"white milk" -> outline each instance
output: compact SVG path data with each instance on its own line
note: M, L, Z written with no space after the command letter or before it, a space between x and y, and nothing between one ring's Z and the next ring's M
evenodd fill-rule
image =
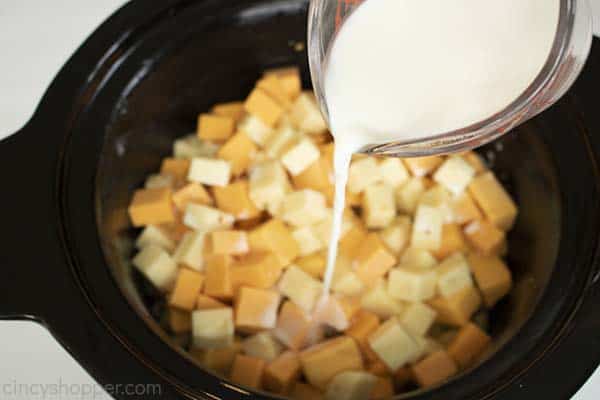
M549 56L558 25L560 0L367 0L349 18L340 29L329 53L324 80L324 92L329 113L331 130L335 139L335 186L334 221L329 248L328 263L324 284L327 295L334 269L343 210L349 162L352 154L366 145L422 138L462 128L485 119L502 110L520 96L539 74Z

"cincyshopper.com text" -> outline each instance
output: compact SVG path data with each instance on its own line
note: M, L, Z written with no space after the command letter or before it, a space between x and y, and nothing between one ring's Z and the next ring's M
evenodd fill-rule
M0 382L0 398L7 400L18 400L22 399L39 400L85 400L110 399L110 396L133 396L138 397L142 396L150 398L154 397L160 398L162 394L162 388L160 384L145 384L123 383L101 385L97 384L90 384L68 383L60 379L54 383L21 383L15 380Z

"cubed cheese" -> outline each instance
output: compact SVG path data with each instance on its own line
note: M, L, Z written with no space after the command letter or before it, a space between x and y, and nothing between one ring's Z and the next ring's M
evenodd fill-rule
M202 232L191 232L186 234L185 234L174 253L173 257L174 261L197 271L202 271L204 268L204 254L206 235Z
M239 354L235 358L231 371L230 378L233 383L254 389L261 389L263 378L266 365L266 361L262 359Z
M517 208L513 200L496 178L492 172L486 172L474 179L469 186L469 192L490 221L498 228L506 231L512 227L517 215Z
M393 254L398 255L404 250L410 241L412 229L412 223L409 217L401 216L394 220L391 224L380 233L380 237L387 247Z
M374 158L362 158L352 162L349 171L347 187L351 193L361 193L369 186L382 180L377 162Z
M204 275L196 271L185 268L180 268L177 276L174 288L169 298L169 306L179 308L188 311L190 311L194 309L196 305L196 300L202 289L204 282Z
M231 274L231 257L227 255L210 255L205 261L205 278L204 293L209 296L224 300L232 299L233 294L233 290Z
M393 298L386 289L384 282L380 282L375 286L365 293L361 299L361 304L364 310L371 312L382 318L386 318L401 315L405 308L403 303Z
M446 160L437 170L433 177L434 181L435 181L444 187L455 195L463 193L474 177L476 172L475 169L460 156L454 156L446 159Z
M239 329L245 332L254 332L267 329L271 329L275 327L277 318L277 312L280 301L280 296L277 292L247 287L242 287L239 292L235 305L235 326Z
M236 101L232 102L217 104L213 106L211 112L215 115L219 116L230 117L234 119L236 123L240 121L244 115L245 111L244 109L243 102Z
M211 205L213 201L210 195L203 186L197 183L190 183L175 192L172 197L173 202L177 208L181 212L185 212L187 205L191 203L196 204L207 205Z
M461 368L467 368L473 364L476 359L480 356L489 345L491 341L491 337L474 324L469 323L462 327L448 347L448 353Z
M386 365L390 370L394 371L406 364L410 360L419 352L418 345L408 332L405 331L396 318L391 318L379 327L375 332L371 334L368 340L369 346Z
M133 259L133 265L157 288L164 291L170 289L175 281L177 273L177 264L164 249L155 245L148 245L141 250Z
M300 251L299 247L290 231L281 220L273 219L256 228L249 233L249 238L251 250L257 252L270 252L274 254L280 262L280 266L286 267L298 257Z
M228 306L223 303L211 297L207 296L203 294L198 294L195 300L195 308L198 310L216 309L221 308L225 308Z
M300 256L305 256L316 252L323 249L324 245L315 232L314 228L311 226L304 226L306 227L297 228L292 231L294 238L298 244L300 251Z
M231 167L231 175L238 176L245 173L250 163L254 158L258 150L254 142L243 132L238 132L227 141L219 150L217 154L219 158L228 161Z
M262 122L271 127L275 126L281 117L284 111L283 107L265 91L260 88L255 88L249 95L244 104L245 110L250 114L255 116L261 120Z
M325 132L327 129L327 125L320 111L313 94L308 92L304 92L297 97L290 111L290 118L300 131L309 134L319 134Z
M289 348L296 351L300 350L304 346L310 329L311 323L309 315L305 313L303 309L299 307L291 301L286 301L283 305L278 316L276 328L272 331L277 339Z
M413 267L406 268L397 268L392 270L389 275L388 286L388 293L393 299L415 302L427 300L435 297L437 278L435 270L429 270Z
M441 246L433 253L437 259L443 259L454 253L459 252L467 253L468 249L461 227L456 224L445 224L442 229Z
M231 228L235 219L234 219L233 215L223 212L218 209L198 204L189 203L184 214L183 221L185 225L197 231L204 232L209 232L217 230Z
M441 296L435 298L428 301L428 304L438 312L437 321L446 324L456 326L462 326L468 323L473 314L478 310L481 304L481 296L476 288L472 287L467 287L449 297L445 298Z
M200 114L198 118L198 127L197 134L200 139L216 141L226 140L233 134L235 127L235 119L231 117L207 114Z
M414 177L422 177L426 175L430 174L444 162L444 158L439 156L430 156L426 157L407 158L404 161L406 165Z
M260 211L251 199L249 195L249 183L245 180L239 180L224 187L217 187L213 188L216 203L219 209L224 212L232 215L238 220L247 220L256 218L260 215Z
M263 381L265 389L275 393L287 393L300 377L301 371L301 367L298 355L291 351L287 351L268 364L265 373Z
M355 371L346 371L335 376L329 384L325 396L325 400L369 400L372 389L376 386L377 378L373 375L367 372Z
M256 87L263 90L276 101L279 105L285 109L289 109L291 106L291 99L284 87L282 82L277 75L270 74L272 75L266 75L261 79L257 82Z
M426 334L436 319L437 312L426 304L419 302L415 302L408 305L400 317L399 320L403 327L412 335L418 337Z
M505 243L505 233L489 222L482 220L477 220L472 222L464 228L464 232L470 244L477 250L482 253L487 255L498 254L502 249Z
M306 273L295 265L292 265L287 268L280 281L278 287L281 293L304 310L309 313L312 311L318 299L322 293L323 288L322 283Z
M229 182L231 174L231 167L230 163L224 160L198 157L192 159L190 169L188 175L188 180L194 182L204 184L210 186L226 186Z
M253 253L240 258L233 264L231 271L231 280L234 293L242 286L248 286L263 289L271 288L279 279L281 275L282 269L276 256L271 253Z
M456 364L452 358L443 349L437 352L430 355L412 367L412 371L418 384L423 387L430 387L442 383L459 372Z
M174 188L174 180L173 176L169 175L158 174L154 174L147 177L144 186L145 189L151 189Z
M294 226L299 227L316 224L328 216L325 197L321 193L308 189L293 192L285 196L281 209L281 218L286 222Z
M443 216L439 209L424 205L420 205L417 209L413 225L413 229L411 241L411 246L433 251L438 250L441 245L441 238L443 222Z
M226 348L233 344L234 333L233 314L231 308L218 308L220 309L198 310L192 312L192 331L193 347L204 349L219 348Z
M386 158L379 163L379 174L382 180L387 184L395 188L407 182L409 178L409 174L404 164L401 159L394 157Z
M451 208L454 222L460 225L463 225L471 222L475 220L479 220L483 218L483 216L477 205L475 203L469 193L463 193L463 194L453 199L451 203Z
M411 178L410 180L396 189L396 201L398 209L403 212L413 214L422 195L425 191L425 184L423 179L415 178Z
M380 325L380 318L375 314L365 310L360 310L353 320L350 326L345 333L348 336L353 338L359 345L364 353L368 345L368 337L374 332L375 332Z
M174 308L169 308L167 311L167 315L169 326L174 334L178 334L185 333L189 333L191 330L191 314L186 311Z
M283 153L280 160L292 176L296 176L305 171L308 167L319 159L320 155L319 150L309 139L305 138L300 140L294 145Z
M472 151L468 151L460 154L460 156L475 170L476 174L484 173L488 169L486 164L483 158L477 153Z
M294 186L297 189L311 189L325 193L333 189L332 169L326 158L320 157L319 159L311 164L303 171L299 174L292 177Z
M436 208L441 212L444 223L450 223L454 222L454 215L452 209L452 195L443 187L439 185L435 185L424 192L419 199L419 204L423 204L432 207Z
M273 135L274 131L270 126L266 124L260 119L252 115L246 115L240 122L238 126L238 130L244 133L256 144L260 146L264 146L269 138Z
M444 260L436 270L438 277L437 288L440 295L444 297L449 297L467 287L473 287L473 282L469 266L464 256L460 253L456 253Z
M172 192L170 188L161 188L157 189L151 189L137 190L134 195L128 210L132 223L136 227L151 225L156 225L166 223L170 223L175 221L175 215L172 203Z
M268 362L275 360L283 351L283 347L273 336L270 332L261 332L247 338L242 341L242 350L246 355L257 358L263 359Z
M475 254L469 254L468 259L469 265L479 288L481 290L484 301L487 307L491 308L502 298L509 292L512 286L512 281L511 272L500 258L493 256L486 256Z
M362 199L363 214L363 218L367 227L371 229L381 229L386 227L392 223L396 215L396 207L394 195L394 190L392 186L385 183L376 183L365 188Z
M169 252L174 250L175 246L175 243L163 230L156 226L152 225L148 225L142 232L138 237L136 241L136 246L139 250L149 245L155 245L164 249Z
M430 269L437 265L437 261L435 257L429 251L422 249L414 247L409 247L403 252L400 265L403 267L423 269Z
M372 233L368 235L360 246L356 254L355 267L356 275L368 286L372 286L380 278L386 275L396 262L395 258L387 249L376 233Z
M211 251L215 254L243 255L249 252L249 245L246 233L245 231L240 231L228 230L226 231L218 231L210 233L211 247Z
M199 362L208 369L228 376L230 372L236 356L240 353L240 343L236 341L232 346L218 349L205 349L198 358Z

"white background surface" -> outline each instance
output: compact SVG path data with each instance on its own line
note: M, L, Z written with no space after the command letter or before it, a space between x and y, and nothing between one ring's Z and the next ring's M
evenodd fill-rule
M121 5L124 0L0 0L0 45L2 56L0 63L0 139L18 130L29 118L48 84L64 62L97 25ZM27 322L0 322L0 399L10 400L65 399L108 399L109 397L55 340L43 327ZM600 398L600 369L573 399L579 400L596 400ZM595 30L600 34L600 0L590 0L597 10ZM51 391L53 385L62 385L58 395L40 394L43 389ZM35 391L39 394L25 393L24 390Z

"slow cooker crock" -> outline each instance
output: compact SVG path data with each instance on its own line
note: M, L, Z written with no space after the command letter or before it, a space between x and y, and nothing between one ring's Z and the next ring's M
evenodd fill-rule
M173 138L192 132L197 114L216 102L242 98L265 67L300 64L309 88L306 57L296 44L304 43L307 3L299 0L168 0L153 2L139 0L129 3L103 24L70 59L53 82L31 121L17 134L0 143L0 173L4 187L1 205L4 233L0 261L4 273L0 283L0 318L33 319L45 325L100 384L160 383L162 398L271 398L234 385L200 368L162 328L157 320L161 305L153 291L128 266L133 232L125 211L132 192L169 152ZM586 70L566 97L549 111L482 150L519 203L521 214L510 239L510 263L515 273L516 289L491 315L494 344L480 365L437 389L407 394L418 399L458 398L471 399L565 399L575 392L600 362L600 318L594 314L600 303L598 244L600 225L600 177L597 160L600 153L600 119L596 104L600 79L600 43L596 40Z

